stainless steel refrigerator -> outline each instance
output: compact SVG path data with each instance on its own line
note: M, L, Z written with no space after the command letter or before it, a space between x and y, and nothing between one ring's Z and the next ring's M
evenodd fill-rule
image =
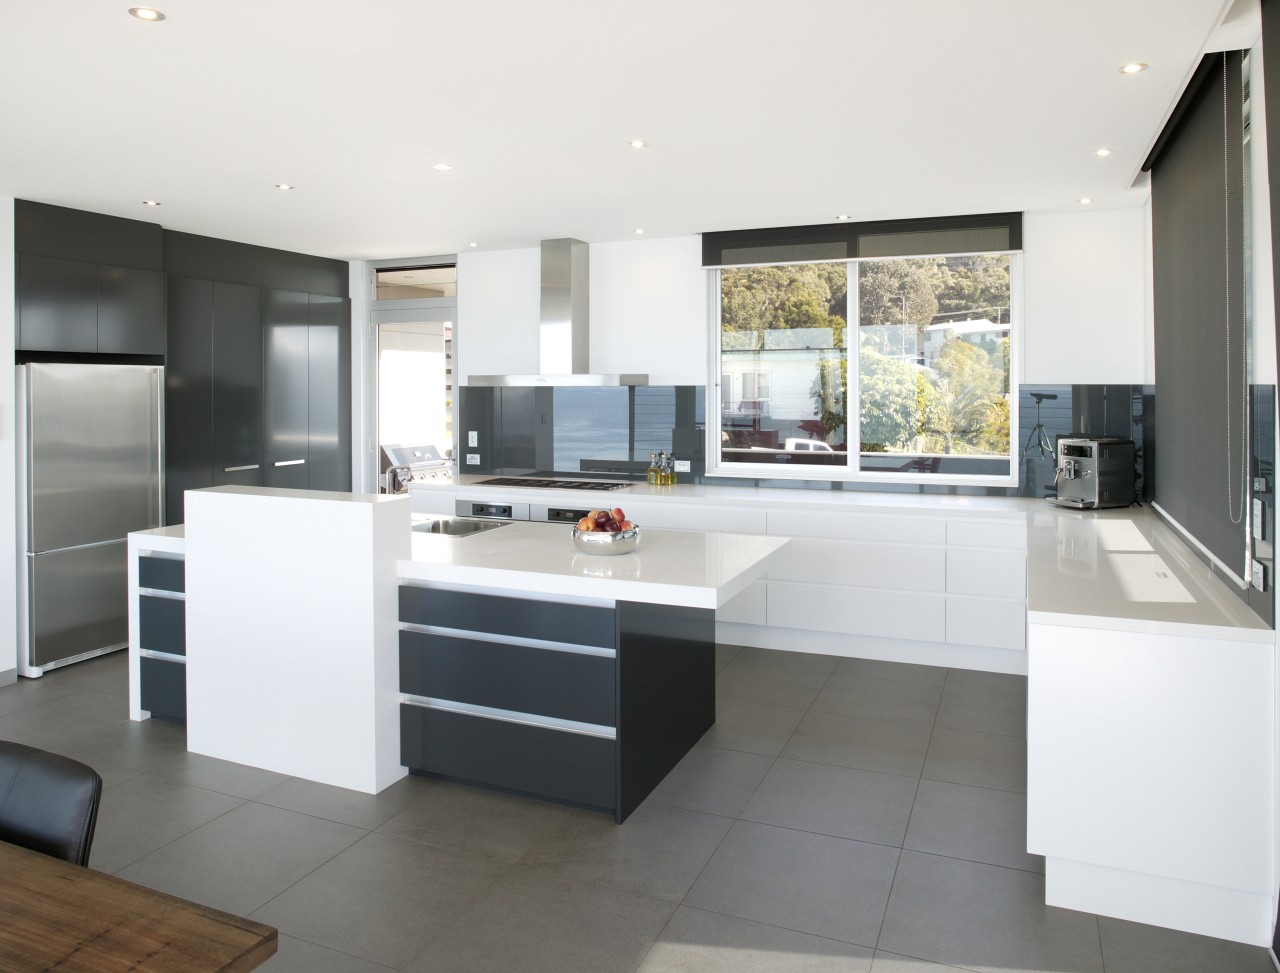
M124 647L128 640L127 571L127 533L162 524L162 421L163 369L157 366L30 363L18 367L19 427L25 440L18 452L19 490L25 493L25 516L19 521L20 549L25 551L25 565L20 565L19 634L26 639L18 670L24 675L39 676L46 669Z

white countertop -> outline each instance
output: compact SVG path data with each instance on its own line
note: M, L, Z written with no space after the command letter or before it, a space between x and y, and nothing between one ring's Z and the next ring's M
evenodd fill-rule
M1030 623L1165 634L1182 634L1260 642L1273 641L1274 634L1244 603L1221 577L1214 574L1154 512L1140 507L1095 511L1076 511L1050 507L1037 510L1031 517L1028 540L1028 599Z
M402 579L491 588L546 595L630 601L714 609L721 606L763 574L766 562L789 543L788 539L751 535L643 528L638 550L620 556L597 556L579 552L572 543L570 526L515 521L498 529L461 537L413 533L411 560L398 562Z
M1003 520L1024 518L1032 509L1039 509L1044 502L1020 497L885 492L774 486L764 487L726 485L722 483L681 484L660 487L642 483L629 483L621 489L605 492L486 486L480 481L495 478L491 475L456 475L453 480L411 485L410 491L443 491L461 496L492 499L506 498L515 502L570 503L575 506L625 506L629 500L675 502L711 502L725 506L825 508L940 516L987 516Z

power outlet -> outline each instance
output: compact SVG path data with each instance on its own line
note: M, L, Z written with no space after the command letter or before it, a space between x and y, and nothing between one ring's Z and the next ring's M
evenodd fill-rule
M1252 516L1251 521L1252 535L1255 540L1261 541L1266 539L1265 535L1266 505L1262 499L1254 498L1252 502Z
M466 453L465 460L467 465L480 465L481 460L480 458L480 454L476 453Z
M1252 563L1251 582L1253 588L1260 592L1268 590L1266 565L1259 561L1255 560Z
M691 472L691 462L686 460L674 460L674 471L678 473L687 473Z
M467 443L468 447L474 448L478 446L478 432L473 430L467 432Z

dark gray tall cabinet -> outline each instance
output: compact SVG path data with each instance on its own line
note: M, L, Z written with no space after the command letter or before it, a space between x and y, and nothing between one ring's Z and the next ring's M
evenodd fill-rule
M226 484L349 491L350 487L350 318L346 263L166 231L166 265L169 269L168 346L166 385L166 522L182 523L184 490Z

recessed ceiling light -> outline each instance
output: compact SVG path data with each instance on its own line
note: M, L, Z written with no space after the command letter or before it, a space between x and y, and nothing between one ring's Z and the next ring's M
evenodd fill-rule
M438 171L449 171L455 168L453 165L443 162L432 165L432 168Z
M1090 205L1094 202L1093 198L1089 197L1081 197L1077 202L1082 205Z
M478 247L478 242L471 242L467 245L472 248Z
M1123 65L1118 69L1120 73L1129 75L1138 74L1148 69L1148 64L1137 62L1132 62Z
M144 21L153 22L158 22L165 19L165 13L150 7L138 6L140 7L131 7L128 11L131 16Z
M1114 154L1114 150L1106 147L1101 147L1094 151L1095 156L1102 158L1108 157Z
M847 221L851 219L851 216L847 214L839 214L836 218L837 221Z
M279 190L285 191L289 191L294 189L297 187L293 184L281 183L279 184L275 184L275 188Z
M151 207L156 207L162 205L159 201L148 199L143 201L143 205Z
M636 228L634 232L637 235L644 235L646 231L642 228Z
M628 142L629 147L636 149L642 149L648 146L649 144L646 140L640 139L633 139Z

